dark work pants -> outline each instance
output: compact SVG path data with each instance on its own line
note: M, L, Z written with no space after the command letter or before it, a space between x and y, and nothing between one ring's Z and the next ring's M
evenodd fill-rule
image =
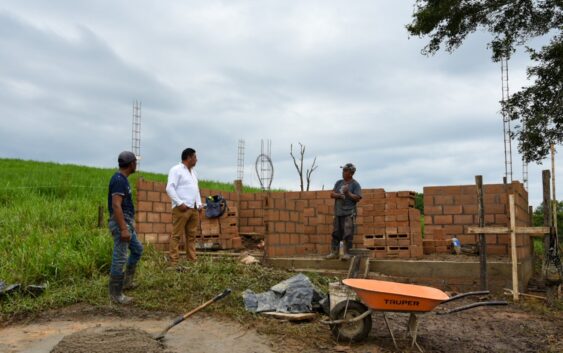
M353 238L355 231L355 215L350 215L348 216L335 216L333 223L333 231L332 236L331 249L334 251L339 249L339 245L340 241L344 241L347 249L351 249L353 246Z

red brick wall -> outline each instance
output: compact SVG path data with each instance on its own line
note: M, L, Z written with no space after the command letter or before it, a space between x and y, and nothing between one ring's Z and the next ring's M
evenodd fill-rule
M290 256L312 254L325 254L329 252L332 228L334 200L330 198L330 191L250 193L223 192L201 189L202 199L209 195L220 194L238 211L236 225L240 234L256 233L265 235L268 256ZM420 213L414 207L414 193L409 191L401 192L386 192L382 189L364 189L363 198L358 205L357 230L354 240L354 247L369 248L373 257L422 257L422 241L420 229ZM165 184L139 180L137 187L137 231L141 240L152 243L160 250L168 250L169 235L172 231L171 208L170 200L165 191ZM240 246L240 239L231 226L229 232L221 233L218 237L224 248L236 248ZM200 237L210 237L215 224L201 224ZM232 222L220 221L218 229L222 224L233 226ZM201 222L213 222L204 218Z
M271 193L267 198L266 205L267 245L268 255L274 257L313 254L327 254L330 250L333 216L334 200L330 198L331 191L312 191L304 192ZM387 193L382 189L364 189L363 198L358 205L357 230L354 239L354 247L366 248L371 250L371 257L417 257L422 256L422 241L420 227L420 213L414 207L414 192L391 192Z
M458 185L456 186L436 186L424 188L424 228L425 232L423 245L425 254L436 253L449 253L449 247L452 237L457 237L462 244L478 244L478 235L468 234L468 227L479 225L477 198L477 189L475 185ZM516 216L516 225L521 226L529 226L528 203L528 195L522 184L516 181L511 184L491 184L483 186L485 221L485 226L510 226L509 217L510 213L508 199L510 194L515 194ZM492 255L508 255L510 251L510 234L494 234L486 235L487 243L487 254ZM526 258L530 256L530 236L517 234L517 250L519 258Z

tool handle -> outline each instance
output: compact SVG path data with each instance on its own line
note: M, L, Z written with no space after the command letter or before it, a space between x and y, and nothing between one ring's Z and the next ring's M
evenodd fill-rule
M487 291L478 291L463 293L457 295L450 298L446 300L441 303L442 304L449 302L469 296L478 295L486 295L490 294L490 291L486 290Z
M197 312L213 303L222 299L231 293L231 289L227 289L215 297L204 303L198 307L187 313L182 316L182 320L181 319L178 323L182 321Z
M442 315L449 314L466 310L482 306L490 306L503 305L507 305L509 304L505 301L490 301L486 302L481 302L470 304L452 309L448 311L440 312L435 313L438 315Z

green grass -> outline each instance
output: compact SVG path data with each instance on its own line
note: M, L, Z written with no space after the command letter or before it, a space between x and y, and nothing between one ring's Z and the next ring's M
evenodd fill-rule
M107 204L107 183L116 170L9 159L0 159L0 279L8 283L20 283L24 286L31 284L48 284L47 292L35 299L21 294L0 300L0 316L4 319L17 314L30 313L79 302L95 305L107 305L107 276L111 262L113 242L107 229L98 227L98 206ZM230 312L236 316L245 315L239 293L248 288L260 291L288 277L288 273L260 267L249 267L227 259L201 258L186 274L164 272L165 264L161 254L148 245L139 270L142 290L136 293L138 306L143 308L176 311L190 308L215 295L226 287L233 287L234 295L219 307L225 312ZM231 184L201 181L200 187L223 191L235 190ZM145 180L166 181L166 175L142 173ZM130 177L130 184L135 186L139 173ZM161 300L164 292L168 300Z

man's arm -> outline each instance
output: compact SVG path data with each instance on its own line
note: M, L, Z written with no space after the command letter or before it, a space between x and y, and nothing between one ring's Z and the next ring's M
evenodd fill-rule
M353 185L354 192L350 191L349 185L345 185L343 188L343 192L345 196L346 197L350 198L354 201L357 202L362 198L361 193L361 189L358 183L354 184Z
M345 198L344 194L340 193L338 190L338 188L339 182L336 182L332 192L330 196L331 198L336 199L343 199Z
M123 198L123 195L117 194L112 194L112 203L113 213L114 217L118 224L120 230L121 240L126 242L130 240L131 236L125 220L124 214L121 206Z

